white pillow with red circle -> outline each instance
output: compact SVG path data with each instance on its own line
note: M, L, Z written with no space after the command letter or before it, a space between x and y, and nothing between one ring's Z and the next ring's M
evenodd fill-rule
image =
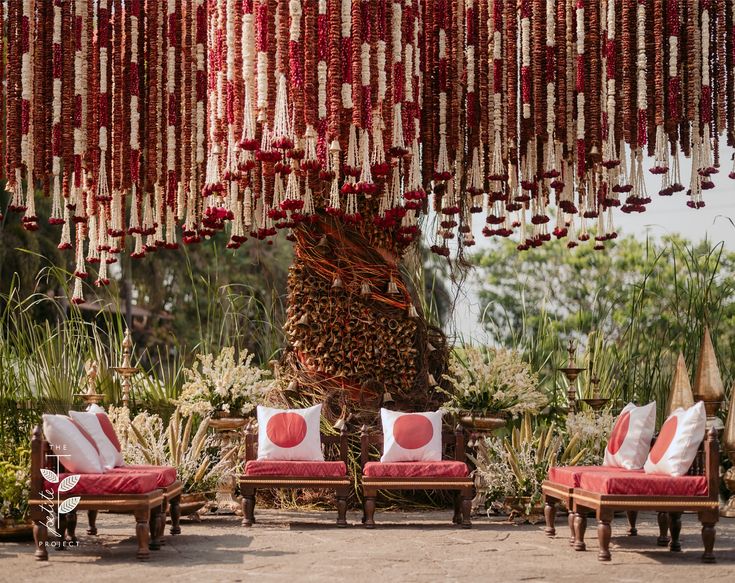
M396 412L381 408L381 418L384 444L381 462L442 461L442 411L430 412L408 413Z
M94 441L81 426L77 425L71 418L61 415L43 414L43 429L44 435L51 448L51 454L59 456L60 462L68 472L77 474L98 473L104 473L105 469Z
M93 411L83 412L69 411L70 417L87 432L94 442L97 448L104 467L108 469L125 465L121 451L120 444L111 422L104 411L100 412Z
M695 458L700 445L705 436L706 428L706 413L704 403L700 401L687 409L680 408L674 411L665 421L653 446L644 467L645 472L651 474L660 474L672 476L682 476L687 474Z
M320 424L322 404L304 409L278 409L261 406L257 406L257 418L259 430L258 437L258 460L324 461L321 445Z
M619 467L630 470L641 469L646 461L651 445L651 441L655 430L656 414L656 403L652 402L647 405L639 407L630 402L623 408L614 425L604 454L604 466Z

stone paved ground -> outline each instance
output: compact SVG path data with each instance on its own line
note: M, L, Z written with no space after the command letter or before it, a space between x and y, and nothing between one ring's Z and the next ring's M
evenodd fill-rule
M183 535L167 538L167 544L146 563L136 561L132 516L99 515L99 538L85 535L86 519L79 517L80 547L64 552L51 552L49 563L34 562L32 544L0 543L0 582L94 582L121 581L142 583L195 581L200 583L262 581L267 582L334 582L368 581L379 582L482 581L620 582L697 581L735 582L735 519L719 522L716 547L719 563L705 566L698 561L702 550L698 524L693 516L684 517L682 533L683 553L673 554L655 545L657 529L653 515L641 515L638 538L624 536L624 518L617 519L613 528L612 563L603 564L596 561L597 545L594 520L589 522L587 553L574 552L567 544L565 518L558 518L558 539L548 539L539 525L512 526L498 518L478 518L470 531L450 526L448 512L403 513L377 512L378 529L368 531L357 525L361 516L351 512L347 519L354 525L342 530L331 526L332 512L289 512L264 510L255 514L260 523L250 529L243 529L235 517L205 517L199 525L182 520Z

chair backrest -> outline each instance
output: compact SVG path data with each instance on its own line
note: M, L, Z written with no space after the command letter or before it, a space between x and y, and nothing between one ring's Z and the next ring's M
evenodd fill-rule
M40 471L42 467L56 472L56 465L52 462L50 457L53 452L49 444L45 439L41 425L36 425L32 431L31 440L31 496L36 497L44 490L44 479ZM66 471L60 459L59 468L60 472Z
M349 461L349 454L347 434L347 430L344 426L339 434L333 435L320 433L321 442L326 461L335 458L347 464ZM245 427L245 443L244 462L257 459L258 441L258 431L254 428L251 422Z
M457 425L454 431L444 431L442 434L442 458L466 462L465 439L465 432L461 425ZM383 446L383 436L382 432L372 429L364 424L360 431L361 449L361 466L363 467L370 461L371 455L377 452L377 457L382 456Z

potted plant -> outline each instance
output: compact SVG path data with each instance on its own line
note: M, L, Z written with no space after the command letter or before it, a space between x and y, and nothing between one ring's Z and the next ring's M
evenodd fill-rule
M519 353L515 351L468 346L453 353L449 365L449 372L443 376L451 387L449 391L437 386L438 390L446 394L448 398L442 407L447 411L455 414L463 425L474 429L489 430L504 426L508 418L515 417L529 413L538 413L547 401L545 394L538 389L539 381L537 375L533 373L529 364L523 361Z
M236 446L221 453L214 437L208 431L211 420L193 413L184 414L182 407L177 407L167 425L159 415L146 412L139 413L134 419L130 420L127 409L110 407L110 416L119 438L125 462L133 464L168 465L176 467L178 477L183 485L181 508L182 515L195 515L207 502L207 494L211 493L237 453Z
M576 465L587 465L590 461L590 451L582 444L583 438L580 434L569 435L561 432L555 424L533 426L530 415L526 413L519 427L515 427L508 437L493 436L485 438L482 448L478 448L477 456L473 459L481 482L479 490L484 495L486 504L492 507L499 508L509 513L511 517L534 522L543 516L541 484L547 476L550 467L557 464Z
M27 517L27 513L30 485L30 452L26 449L20 448L15 451L14 459L8 459L0 461L0 540L24 540L32 536L32 523Z
M246 350L236 360L234 347L227 347L222 349L217 358L212 354L198 355L197 360L193 367L184 370L185 379L180 397L174 402L180 407L182 415L198 414L206 418L241 418L251 414L271 386L272 380L266 379L268 372L251 364L254 356Z

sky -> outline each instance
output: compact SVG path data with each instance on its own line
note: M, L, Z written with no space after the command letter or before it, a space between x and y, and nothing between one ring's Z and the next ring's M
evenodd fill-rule
M687 208L685 192L668 197L658 196L660 178L647 172L646 186L652 201L646 212L626 214L616 210L614 215L617 231L622 234L632 234L643 241L648 236L656 238L669 234L677 233L693 241L699 241L707 237L714 242L724 242L725 249L735 252L735 227L729 219L735 222L735 181L727 177L733 168L733 149L722 147L720 172L713 177L715 188L704 192L703 196L706 206L698 210ZM464 284L456 303L452 322L449 326L449 333L457 335L465 341L484 343L490 341L479 323L480 309L477 292L480 287L476 270ZM481 234L482 224L477 220L474 230L477 243L473 251L489 248L495 244L494 238L488 239ZM682 184L687 185L689 181L688 160L682 157Z

